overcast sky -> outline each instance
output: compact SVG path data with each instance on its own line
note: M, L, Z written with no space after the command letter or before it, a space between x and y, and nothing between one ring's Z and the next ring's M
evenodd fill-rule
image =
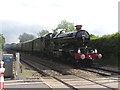
M0 32L3 33L6 39L6 43L18 42L18 36L24 32L32 34L37 35L38 32L43 29L47 29L51 31L51 30L56 28L56 27L62 20L66 20L72 23L74 23L74 25L79 25L77 24L83 25L83 29L87 30L90 33L101 36L101 35L110 34L114 33L118 31L118 1L120 0L0 0Z

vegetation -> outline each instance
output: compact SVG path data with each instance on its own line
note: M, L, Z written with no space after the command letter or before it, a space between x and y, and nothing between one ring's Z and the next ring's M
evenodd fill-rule
M2 50L4 46L5 40L4 36L1 34L0 35L0 50Z
M67 32L74 31L74 23L71 23L65 20L62 20L57 26L57 28L52 31L55 33L59 32L58 31L58 29L64 29L66 33Z
M47 30L44 30L40 31L38 34L37 32L38 37L42 36L50 32Z
M89 44L90 47L96 48L100 51L99 52L103 54L103 60L100 60L107 64L118 65L118 58L120 57L118 57L120 54L120 47L119 49L120 43L120 33L114 33L116 34L106 35L105 35L101 37L96 37L92 38L92 39Z
M23 33L24 34L20 35L18 39L21 41L19 42L23 42L34 39L35 37L35 36L31 34Z
M91 40L96 39L98 39L100 37L93 34L90 34L90 36Z

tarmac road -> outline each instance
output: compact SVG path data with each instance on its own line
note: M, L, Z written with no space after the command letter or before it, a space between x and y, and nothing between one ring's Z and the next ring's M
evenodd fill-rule
M35 81L32 81L32 82L28 80L27 81L25 80L26 81L22 80L12 80L14 81L10 80L12 81L5 81L5 90L34 90L47 89L52 90L49 86L42 81L41 80L37 81L39 80Z

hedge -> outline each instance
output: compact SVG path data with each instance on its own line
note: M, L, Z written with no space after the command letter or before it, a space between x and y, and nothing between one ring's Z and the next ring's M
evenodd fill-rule
M120 56L120 47L119 49L120 43L120 33L114 33L116 34L106 35L105 35L101 37L95 38L97 39L93 38L92 38L90 42L89 41L88 46L90 46L90 47L98 49L98 52L102 53L103 57L104 60L105 58L106 63L110 64L109 63L110 59L113 59L110 61L114 62L111 64L115 63L113 64L117 65L119 56Z

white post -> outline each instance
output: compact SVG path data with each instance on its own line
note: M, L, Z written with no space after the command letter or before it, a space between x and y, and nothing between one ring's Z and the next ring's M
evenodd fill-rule
M16 53L16 78L19 79L20 67L20 53Z
M0 90L4 89L4 71L5 73L4 62L2 61L3 59L3 53L4 52L0 51Z
M1 68L0 66L0 90L4 89L4 76L5 68L3 67L4 63L1 59L0 62L1 66L0 64Z

